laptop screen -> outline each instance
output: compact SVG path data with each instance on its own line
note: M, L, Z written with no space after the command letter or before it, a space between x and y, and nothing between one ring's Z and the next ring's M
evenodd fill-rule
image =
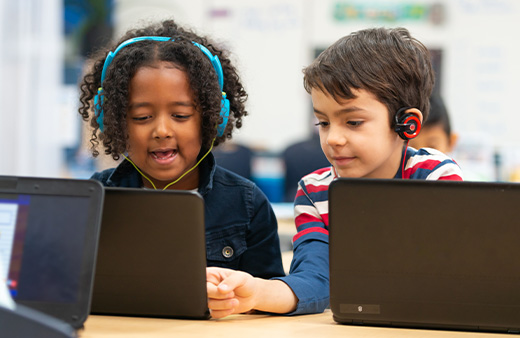
M410 180L354 179L341 178L333 182L329 189L330 253L330 279L331 309L337 322L412 327L442 328L487 331L518 331L520 326L520 254L517 204L520 197L520 184L491 182L462 182Z
M76 327L81 325L89 311L90 298L103 198L103 189L97 182L82 180L0 177L0 256L1 262L0 281L6 283L10 294L16 302L36 309L64 320Z
M105 191L104 211L102 220L91 309L92 313L101 314L156 317L209 319L206 286L206 253L204 200L198 193L186 191L159 191L129 188L108 188Z
M36 301L77 302L80 278L82 254L85 241L86 223L88 219L89 201L88 197L81 197L11 194L0 194L0 250L3 258L4 276L7 276L7 284L12 297L16 300Z

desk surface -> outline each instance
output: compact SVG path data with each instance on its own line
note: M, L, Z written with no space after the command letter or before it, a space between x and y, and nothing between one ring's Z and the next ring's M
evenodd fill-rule
M472 337L483 338L504 338L502 334L431 330L421 330L359 326L341 325L334 322L330 310L321 314L297 316L277 316L261 314L235 315L218 320L184 320L104 316L91 315L85 323L85 329L80 332L80 338L139 337L192 337L197 336L220 337L246 337L250 338L259 337L267 337L273 334L277 337L291 338L320 337L363 337L367 338L376 337L395 338L410 337L433 338L468 338Z

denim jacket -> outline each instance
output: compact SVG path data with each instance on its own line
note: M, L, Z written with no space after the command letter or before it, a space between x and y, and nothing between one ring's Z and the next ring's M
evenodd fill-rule
M205 203L205 214L207 265L230 268L247 272L256 277L269 278L284 275L277 229L277 221L269 201L262 191L252 182L215 164L214 155L210 154L200 165L199 170L200 175L198 192L202 195ZM105 186L138 188L143 186L141 176L128 161L123 161L118 167L95 173L92 178L98 180Z

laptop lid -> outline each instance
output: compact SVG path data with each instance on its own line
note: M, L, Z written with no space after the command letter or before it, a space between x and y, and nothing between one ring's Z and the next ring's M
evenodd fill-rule
M58 318L77 328L81 327L89 314L92 285L103 200L103 187L97 181L83 180L0 176L0 255L4 271L0 271L0 276L6 276L9 292L16 302Z
M520 198L520 185L511 183L451 182L408 180L342 179L332 182L329 191L330 257L330 301L334 319L341 323L493 331L520 331L520 227L518 223L518 202Z
M205 228L203 199L198 193L186 191L160 191L125 188L105 188L105 203L100 238L92 304L92 313L104 314L179 318L209 318L209 311L207 306Z

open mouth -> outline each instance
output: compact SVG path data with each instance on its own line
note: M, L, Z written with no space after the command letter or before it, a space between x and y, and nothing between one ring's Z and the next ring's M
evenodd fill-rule
M172 150L170 149L171 150L159 151L155 151L151 152L152 157L159 160L164 160L172 157L176 154L176 150Z

